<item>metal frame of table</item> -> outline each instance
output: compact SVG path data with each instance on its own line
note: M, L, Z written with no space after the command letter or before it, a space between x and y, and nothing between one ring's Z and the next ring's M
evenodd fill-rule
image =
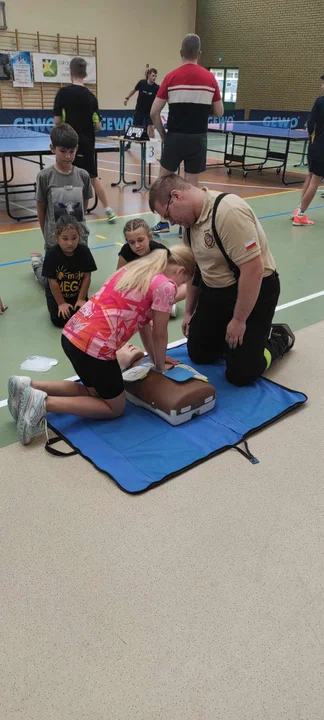
M304 137L281 135L274 135L266 132L250 133L243 129L217 128L211 128L209 125L208 132L215 132L225 135L225 148L223 152L224 162L217 165L226 167L229 176L233 169L242 169L245 178L250 170L256 170L261 175L267 161L277 161L276 164L267 167L266 169L275 169L278 175L282 172L282 183L286 186L303 183L305 179L290 181L286 181L286 173L289 153L301 157L301 162L294 167L299 167L304 164L305 157L307 154L308 139ZM249 140L257 138L264 139L267 141L265 149L255 145L249 144ZM282 152L271 148L271 142L285 142L285 150ZM249 154L249 150L264 150L264 157L260 158L261 162L255 162L256 158L254 154ZM291 149L291 144L303 142L303 148L301 152L297 152ZM248 157L254 159L254 162L247 162ZM237 140L243 137L243 144Z
M16 216L12 214L10 206L10 196L20 194L28 194L32 192L36 193L36 182L28 183L13 183L15 175L14 162L15 158L38 165L41 171L44 167L43 157L52 155L51 150L30 149L25 151L20 150L14 151L0 151L1 161L2 165L3 179L0 183L0 197L3 196L5 200L5 205L7 214L12 220L19 221L33 220L37 219L37 214L33 214ZM104 144L95 148L96 160L99 153L118 152L120 148ZM88 208L87 212L90 213L96 208L98 200L96 194L92 208ZM7 158L9 161L10 170L7 174ZM31 159L33 156L39 159Z
M136 181L130 181L125 178L125 164L126 166L125 158L126 156L125 145L131 142L140 145L141 152L140 159L140 187L131 189L133 193L139 192L142 190L149 190L151 182L151 163L146 162L146 146L150 139L142 140L136 140L118 137L114 137L110 139L119 141L120 145L120 157L119 178L117 182L110 183L112 187L117 187L122 184L126 186L136 185ZM146 181L147 170L147 163L149 169L148 172L148 185Z

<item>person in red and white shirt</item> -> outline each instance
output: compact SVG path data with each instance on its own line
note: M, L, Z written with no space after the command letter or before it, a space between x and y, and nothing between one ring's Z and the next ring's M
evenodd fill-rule
M182 65L166 75L162 83L152 106L151 113L152 120L164 143L161 160L160 176L177 171L182 161L184 161L185 179L193 185L198 185L199 174L206 169L208 116L213 115L220 118L224 111L218 84L213 74L197 64L201 53L201 42L199 36L194 34L187 34L183 40L181 49ZM161 120L161 111L167 102L169 106L169 112L166 133ZM156 232L169 232L169 222L159 222L152 230Z

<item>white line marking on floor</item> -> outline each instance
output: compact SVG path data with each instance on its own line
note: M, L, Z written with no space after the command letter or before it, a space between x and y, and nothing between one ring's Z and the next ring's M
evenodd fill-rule
M27 207L12 201L10 201L10 205L13 205L20 208L25 210L33 214L35 214L35 209L31 209ZM0 199L1 202L5 202L5 200L1 198ZM17 194L19 194L18 192Z
M276 312L280 311L287 308L315 299L319 297L324 296L324 290L319 292L281 305L276 307ZM185 337L183 340L172 342L167 345L168 349L173 348L186 343ZM74 381L78 380L78 376L72 376L64 380L70 381ZM7 406L7 399L0 401L0 408Z
M276 312L308 301L311 300L315 299L319 297L324 296L324 290L317 293L312 294L295 300L281 305L276 308Z

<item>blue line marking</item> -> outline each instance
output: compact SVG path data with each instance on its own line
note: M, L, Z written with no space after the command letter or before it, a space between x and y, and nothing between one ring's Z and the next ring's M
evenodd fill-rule
M291 215L292 211L290 211L292 210L288 211L272 214L258 217L259 220L267 219L275 217L283 216L287 215ZM319 205L321 206L314 206L306 210L309 212L315 210L324 208L324 205Z
M292 211L288 211L267 215L258 217L259 220L268 219L287 215L291 215ZM11 261L3 263L0 263L0 268L3 267L25 263L30 262L30 258L15 261ZM108 248L116 246L117 247L116 243L111 243L113 244L108 244L99 246L89 247L89 249L94 251ZM178 236L178 232L172 232L164 234L166 235L165 239L176 236ZM308 209L308 212L324 208L324 205L320 205L318 206L314 206ZM162 239L160 235L159 240L163 240L163 233L162 235ZM31 228L32 230L36 228Z

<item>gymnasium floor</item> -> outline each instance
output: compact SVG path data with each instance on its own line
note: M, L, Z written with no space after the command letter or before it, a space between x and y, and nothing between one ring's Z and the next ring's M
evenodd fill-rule
M244 180L241 171L234 172L229 179L223 168L208 170L201 180L211 189L236 192L248 200L264 227L280 273L282 288L280 304L289 306L278 311L278 316L297 330L324 319L324 256L323 250L324 202L319 192L309 213L316 223L312 228L293 228L289 213L296 207L301 187L285 189L273 171L265 171L261 179L256 173L251 173ZM16 433L5 406L7 377L12 374L19 374L21 362L29 355L43 355L56 358L60 362L46 375L50 379L61 379L71 376L71 367L60 349L60 331L50 324L42 289L34 280L29 259L30 251L43 249L42 237L36 223L9 223L3 211L0 216L0 295L10 308L0 319L2 367L0 382L0 447L16 441ZM119 155L102 155L99 164L101 177L107 188L112 205L118 210L119 218L116 223L108 225L99 208L89 216L90 244L99 270L93 275L92 290L96 291L116 267L119 248L123 240L122 226L131 217L143 214L150 225L157 221L149 211L145 192L138 195L132 193L131 188L110 188L118 173ZM138 147L127 155L127 173L132 180L138 177ZM179 310L178 318L169 323L169 340L174 341L181 337L181 321L184 311L183 305ZM34 209L34 203L15 198L14 211L19 212L24 207ZM170 245L179 242L176 227L169 235L163 236L165 242ZM30 165L17 161L18 172L31 174ZM211 137L210 146L220 147L223 139ZM319 297L296 304L298 300L323 291ZM152 170L153 178L159 173L157 164ZM304 177L296 172L296 180ZM210 155L210 162L215 162L214 157ZM49 157L46 162L53 162Z
M44 452L42 439L25 448L16 442L15 428L5 406L7 378L28 354L43 354L60 360L46 378L67 378L75 373L60 351L59 331L50 326L41 287L34 280L29 261L30 250L42 250L42 239L36 224L14 225L1 213L0 264L0 294L10 308L0 319L1 346L0 469L0 504L3 510L1 581L3 604L2 677L0 681L0 716L6 720L278 720L316 720L323 717L324 698L323 633L323 418L322 381L324 370L324 203L319 192L309 213L316 222L313 228L292 228L290 213L296 206L301 188L285 190L273 172L243 180L240 171L229 177L221 169L205 172L209 187L235 191L246 197L264 226L281 275L282 291L277 317L288 322L297 333L295 350L269 370L270 378L309 395L308 403L300 410L252 437L249 446L261 463L253 466L233 450L211 459L141 496L128 496L82 457L54 458ZM125 219L143 212L150 223L157 219L148 213L146 196L116 189L109 196L122 217L109 227L98 210L90 219L90 244L99 267L93 278L92 289L96 289L115 267ZM116 178L117 155L100 161L100 173L107 183ZM182 308L177 319L169 323L169 341L179 339ZM128 155L129 172L138 173L136 150ZM178 241L174 233L164 239L171 244Z

